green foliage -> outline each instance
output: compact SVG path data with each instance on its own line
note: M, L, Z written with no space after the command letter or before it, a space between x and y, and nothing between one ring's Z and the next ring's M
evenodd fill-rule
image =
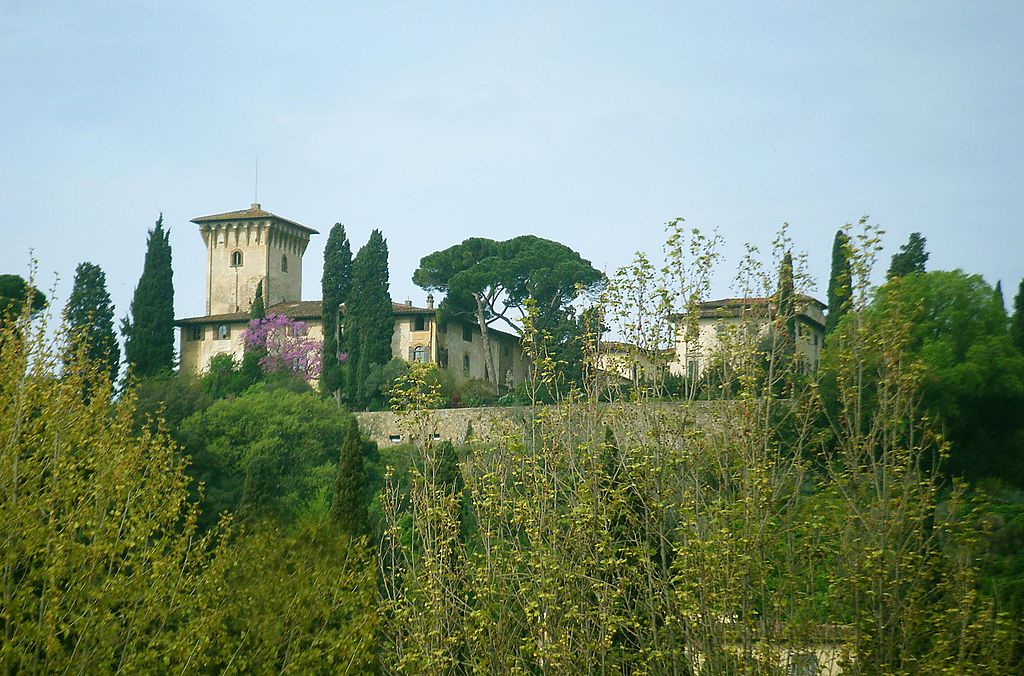
M230 544L230 559L223 564L219 588L207 591L213 599L201 636L209 642L208 655L197 665L203 672L274 673L376 673L378 658L378 616L375 568L371 552L364 541L341 536L335 530L317 522L303 523L291 530L284 530L272 523L260 522Z
M261 320L266 318L266 312L263 287L263 280L261 279L257 285L253 301L249 311L249 317L250 321L255 320Z
M367 535L369 526L368 521L366 490L367 478L364 463L364 442L360 434L358 423L353 416L349 418L339 458L330 511L331 520L338 528L352 536Z
M340 400L340 393L345 387L343 380L345 370L342 360L342 344L339 323L340 307L348 302L350 289L352 282L352 268L353 264L351 247L343 225L337 222L331 229L324 251L324 265L321 283L322 291L322 304L323 348L320 390L325 396L334 395Z
M529 302L536 308L534 322L537 330L547 334L551 344L565 350L564 363L569 364L573 354L573 341L578 341L581 330L571 303L582 294L596 291L604 281L604 276L574 250L560 243L530 235L525 235L501 242L483 238L468 238L461 243L425 256L413 276L413 281L422 288L443 291L446 295L439 308L440 317L476 322L481 328L486 349L488 326L500 320L521 336L521 329L516 322L526 316ZM499 376L488 351L487 377L496 393ZM517 311L520 317L508 316L511 310Z
M130 319L126 316L122 321L121 331L125 338L125 354L129 377L146 377L172 371L175 363L172 264L172 256L168 232L163 229L162 213L153 228L149 231L143 271L134 293L130 308Z
M202 382L195 377L183 374L163 374L139 380L135 387L135 407L133 413L133 429L138 432L148 428L153 434L162 429L168 432L180 442L179 430L182 422L188 417L209 407L213 402L213 398L204 390Z
M872 327L902 316L910 324L907 353L923 371L922 393L925 407L940 418L951 446L948 468L952 473L974 479L994 475L1024 486L1024 357L1007 336L1005 308L995 300L992 289L978 276L956 271L937 271L893 279L881 289L868 318Z
M15 317L21 314L27 300L31 297L30 308L30 314L34 316L47 306L47 299L45 294L28 283L20 275L4 274L0 276L0 327L4 322L6 317Z
M777 297L779 320L783 325L782 341L784 345L784 354L791 355L795 352L796 330L796 317L793 258L790 251L786 251L780 267Z
M190 654L203 651L203 603L199 592L217 558L218 530L201 537L196 530L196 506L189 503L186 467L165 432L133 433L133 398L130 391L112 406L104 397L82 398L81 392L110 390L108 365L83 359L58 378L58 364L69 347L45 342L45 329L32 333L26 316L15 326L0 328L0 435L4 440L0 456L0 542L0 590L0 664L4 673L48 673L67 670L95 673L164 671L167 664L186 664Z
M200 379L203 391L214 400L238 396L265 377L259 365L259 354L255 351L250 351L245 354L241 363L231 354L224 353L215 355L210 358L205 372Z
M352 264L352 282L350 296L344 310L344 347L348 357L345 363L345 384L348 389L347 400L353 408L365 409L375 400L383 400L383 393L374 387L371 375L376 369L384 367L391 359L391 342L394 331L393 308L389 293L388 251L386 242L379 230L374 230L367 243L359 250Z
M103 363L106 367L109 379L112 383L117 381L120 363L120 350L114 330L114 308L107 291L105 274L99 266L86 262L77 265L72 291L65 309L65 320L68 328L75 337L83 342L84 355L88 360ZM68 353L66 360L72 358L72 353Z
M924 272L929 255L925 248L926 240L920 233L914 232L909 235L908 242L900 247L899 253L893 255L887 277L891 279Z
M1019 286L1013 302L1013 313L1010 325L1010 339L1019 351L1024 352L1024 279L1022 279Z
M181 426L181 434L193 459L195 479L206 483L205 523L210 523L221 511L231 511L247 518L272 517L285 524L292 523L304 515L326 515L338 463L338 455L351 416L310 392L300 394L281 389L274 390L256 385L242 396L218 401L205 410L186 419Z
M853 290L852 285L852 273L850 261L850 237L841 229L836 232L833 245L832 257L827 299L828 311L825 328L826 335L832 334L841 319L851 308Z

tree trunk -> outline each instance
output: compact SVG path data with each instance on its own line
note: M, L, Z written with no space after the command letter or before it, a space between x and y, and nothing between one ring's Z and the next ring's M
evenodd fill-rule
M493 388L495 395L499 393L499 384L492 354L489 348L489 344L488 329L484 312L484 306L483 299L481 294L473 293L476 304L477 312L476 310L477 319L481 332L482 342L485 358L485 369L487 377Z

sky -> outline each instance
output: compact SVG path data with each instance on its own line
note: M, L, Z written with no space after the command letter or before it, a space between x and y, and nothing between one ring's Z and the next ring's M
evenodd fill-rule
M1024 2L665 2L193 2L50 2L0 0L0 273L25 274L35 257L38 287L53 288L63 308L77 264L87 260L104 268L118 317L126 312L142 267L147 232L161 212L171 234L177 317L203 314L205 251L192 217L248 208L254 197L256 157L259 165L258 200L266 210L317 229L304 258L303 299L318 299L324 242L332 223L343 222L356 250L379 227L389 244L392 297L422 304L426 293L410 281L420 257L474 235L502 239L528 233L564 242L605 272L627 264L638 250L657 253L665 238L664 223L677 217L724 236L724 262L711 293L726 296L745 241L766 248L784 221L824 299L834 231L866 214L887 233L879 273L913 230L926 236L930 269L961 269L1004 284L1008 301L1024 274L1022 208L1024 189Z

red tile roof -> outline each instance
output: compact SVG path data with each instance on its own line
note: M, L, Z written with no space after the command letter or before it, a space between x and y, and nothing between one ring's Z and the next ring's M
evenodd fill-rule
M278 216L270 212L263 210L258 203L254 203L249 209L228 212L193 218L191 222L198 224L223 221L244 220L272 219L286 223L301 229L311 234L320 234L317 230L288 219Z

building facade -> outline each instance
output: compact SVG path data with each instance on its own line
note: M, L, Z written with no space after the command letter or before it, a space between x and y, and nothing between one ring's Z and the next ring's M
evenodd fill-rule
M310 237L318 232L313 229L263 210L259 204L253 204L250 209L200 217L191 220L198 225L207 251L206 290L206 315L176 320L180 330L180 367L183 372L203 373L214 356L226 353L240 360L244 351L242 333L249 323L249 312L258 284L263 282L267 314L280 314L305 323L310 337L319 341L323 339L322 301L301 301L302 258ZM425 307L414 306L411 301L393 304L394 330L392 337L392 357L405 360L431 363L449 371L458 379L486 379L486 363L481 332L475 321L441 321L429 295ZM511 389L525 380L528 368L517 336L490 327L487 334L501 389ZM344 327L344 309L342 305L340 311Z
M777 313L774 306L774 298L729 298L699 303L695 325L682 315L673 318L676 325L674 355L669 365L670 373L694 379L705 375L713 360L729 352L731 343L746 344L749 338L761 339L768 336ZM824 347L825 304L810 296L798 295L795 299L796 350L803 368L809 371L817 370L821 353Z

